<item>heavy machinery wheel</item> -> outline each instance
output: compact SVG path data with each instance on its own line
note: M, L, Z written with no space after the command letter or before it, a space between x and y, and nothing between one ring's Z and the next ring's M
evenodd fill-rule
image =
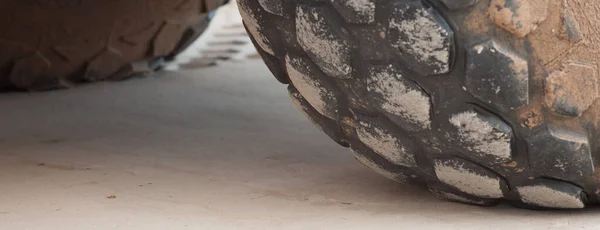
M208 13L220 6L226 0L142 0L120 1L66 0L51 1L47 0L22 1L16 0L0 0L0 27L2 31L0 38L0 90L43 90L69 87L82 82L92 82L106 80L118 80L130 77L138 73L148 72L160 67L163 59L171 58L199 36L208 24Z
M598 144L600 112L597 69L600 48L598 2L581 0L551 1L545 0L291 0L240 0L238 4L247 28L264 60L279 81L289 85L289 92L294 102L313 122L338 143L351 148L358 160L378 172L395 180L423 184L442 198L478 205L491 205L503 200L520 207L535 208L582 208L587 204L599 203L600 177L595 171L595 166L600 159Z

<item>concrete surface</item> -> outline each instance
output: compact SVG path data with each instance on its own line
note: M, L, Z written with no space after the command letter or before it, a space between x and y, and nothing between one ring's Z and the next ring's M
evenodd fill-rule
M227 63L200 71L161 72L147 78L114 83L97 83L70 90L31 94L21 93L0 95L0 229L15 230L27 229L36 230L115 229L144 230L192 229L480 229L599 229L598 209L569 212L541 212L515 209L507 206L482 208L440 201L421 189L400 185L376 175L355 161L348 150L336 145L299 114L287 97L285 87L277 83L258 59L235 63Z

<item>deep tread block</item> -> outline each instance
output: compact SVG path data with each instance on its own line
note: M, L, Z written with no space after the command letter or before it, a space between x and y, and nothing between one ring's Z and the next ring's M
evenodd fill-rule
M285 84L289 84L290 80L287 72L285 68L285 66L284 66L279 63L286 60L280 60L264 51L261 49L259 44L255 41L253 37L250 37L251 40L257 51L271 72L276 78L279 82Z
M303 58L298 56L288 55L286 58L286 68L291 81L298 90L312 106L316 110L323 115L333 120L337 120L338 116L338 96L332 85L325 81L323 77L319 77L319 71L317 67L313 65L309 59Z
M502 110L512 110L523 106L529 104L529 73L527 60L519 56L514 52L492 40L475 45L468 49L466 81L465 84L466 88L473 96Z
M328 118L324 116L314 109L304 97L294 88L290 86L288 90L293 102L296 106L315 126L328 135L331 139L335 141L339 144L348 148L348 144L345 139L346 139L343 130L336 123L335 121Z
M153 48L153 54L156 56L165 56L175 49L176 46L181 37L183 26L182 24L165 21L159 30L152 44Z
M389 20L388 38L391 45L397 49L401 53L403 57L409 58L414 65L409 65L416 71L427 75L432 74L441 74L449 72L451 67L454 47L454 33L449 26L434 9L426 7L421 1L413 1L408 3L397 2Z
M532 169L542 175L566 180L581 176L590 174L594 172L594 167L591 155L590 145L587 136L583 133L579 133L551 125L546 128L540 130L527 140L529 151L529 162Z
M462 113L456 114L451 117L449 121L454 127L453 131L450 136L456 139L460 143L459 148L467 155L475 159L485 161L506 162L512 160L512 149L511 145L513 137L513 132L509 125L497 118L492 116L474 111L468 111Z
M552 72L545 81L545 100L546 106L556 113L561 115L570 116L579 116L583 113L599 98L597 73L595 67L589 64L572 62L566 65L563 69Z
M390 116L390 118L406 129L412 130L429 129L431 122L431 118L430 114L431 106L430 99L428 95L421 91L419 87L405 78L403 73L396 68L390 65L383 65L379 66L368 66L367 89L372 105L376 106Z
M484 198L501 198L504 196L501 188L503 181L501 178L483 167L459 158L453 159L438 159L434 161L434 168L436 176L440 181L461 191L468 194Z
M49 73L48 72L52 65L48 58L39 52L35 52L34 54L24 57L16 61L10 74L10 78L15 87L22 89L28 89L34 86L38 80L39 77L47 78Z
M327 75L338 78L346 79L351 78L352 70L350 59L352 46L348 34L342 31L328 15L331 14L321 7L313 7L305 5L298 5L296 9L296 33L298 37L298 42L301 46L314 61Z
M395 165L368 149L363 148L358 146L352 145L352 150L356 159L361 163L375 172L387 178L401 183L405 183L409 182L412 178L416 177L416 175L405 169L400 166Z
M110 47L108 47L88 63L83 79L92 82L97 81L104 80L112 74L116 73L121 67L123 55L120 51Z
M543 180L538 180L530 184L517 187L517 190L523 202L527 204L539 207L546 208L575 209L584 208L585 206L584 200L585 196L581 188L565 182L545 179Z
M516 37L523 37L535 30L537 26L547 18L548 14L547 10L548 0L491 0L488 13L492 21L493 21L499 26L514 34Z
M249 34L251 34L255 41L263 51L268 53L274 56L274 52L272 48L272 44L271 39L266 37L264 32L260 25L265 23L265 18L261 8L258 8L252 5L253 0L240 0L237 2L239 7L240 13L244 19L244 23L246 27Z
M356 130L358 137L363 144L370 147L372 150L394 164L406 167L415 167L416 163L414 155L415 151L414 145L410 139L403 135L398 135L398 132L387 129L385 123L379 120L363 116L359 116L358 119Z
M210 21L209 15L203 16L204 20L201 20L197 22L188 24L188 26L183 32L177 42L174 49L164 58L167 60L174 60L176 55L182 52L187 48L195 41L199 38L203 31L210 25Z

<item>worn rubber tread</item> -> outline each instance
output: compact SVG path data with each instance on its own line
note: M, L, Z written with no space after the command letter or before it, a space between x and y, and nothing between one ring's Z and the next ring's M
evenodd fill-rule
M291 96L302 101L300 108L322 130L339 143L350 146L358 160L375 171L396 181L422 184L439 197L459 202L487 206L503 201L524 208L582 208L587 204L597 203L600 181L595 174L594 159L598 153L590 140L597 132L581 118L596 98L578 98L569 92L553 97L544 94L544 89L534 88L545 84L533 77L542 69L528 47L527 34L532 33L546 16L546 0L534 0L541 5L533 9L526 0L516 0L501 6L496 3L505 1L450 0L368 1L349 0L339 1L238 0L246 25L252 22L251 36L269 43L254 43L270 69L282 83L290 84ZM288 56L302 57L313 72L312 80L326 82L326 86L313 85L314 89L298 91L294 81L288 81L290 70L285 61ZM583 88L596 96L596 70L583 63L571 63L565 71L580 74ZM326 116L315 110L306 98L323 89L336 96L336 100L324 100L337 114ZM546 90L558 90L566 75L552 74L546 80ZM500 12L514 12L529 16L509 21ZM564 116L581 121L581 126L565 125ZM265 1L278 9L263 9Z
M0 17L0 27L4 28L0 40L0 91L13 90L25 90L30 91L69 88L80 83L110 80L122 80L141 73L150 72L160 68L161 60L172 59L199 36L209 23L208 14L227 0L189 0L167 1L163 0L135 1L89 1L85 0L71 1L60 0L52 1L0 1L0 15L14 15L11 19Z

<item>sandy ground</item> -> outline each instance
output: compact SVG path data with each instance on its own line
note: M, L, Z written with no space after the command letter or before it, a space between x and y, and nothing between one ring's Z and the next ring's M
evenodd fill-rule
M540 212L515 209L507 206L482 208L440 201L421 189L400 185L376 175L355 161L348 150L336 145L297 112L287 96L285 88L274 80L259 60L250 60L197 71L161 72L144 79L135 79L124 82L86 85L72 90L30 94L0 94L0 229L15 230L127 229L131 230L208 229L598 229L600 213L595 209L571 212Z

